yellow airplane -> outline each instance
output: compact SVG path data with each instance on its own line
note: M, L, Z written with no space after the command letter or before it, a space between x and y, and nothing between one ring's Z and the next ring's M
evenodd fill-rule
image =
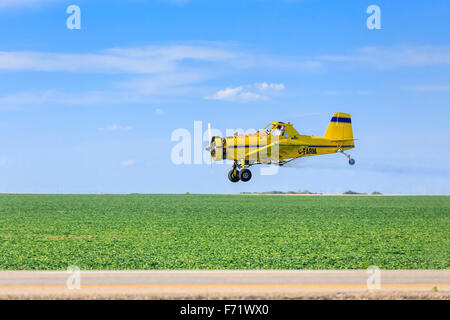
M216 136L211 138L211 128L209 124L210 145L205 149L211 153L211 157L213 161L230 160L234 161L233 169L228 172L228 177L231 182L236 182L241 181L246 182L251 179L252 174L248 167L258 164L273 164L281 166L291 161L302 157L335 153L339 152L344 154L349 160L349 165L354 165L356 161L344 152L355 147L350 114L339 112L333 114L328 127L323 137L309 136L300 134L296 131L291 123L277 122L272 122L263 129L251 134L237 135L222 138Z

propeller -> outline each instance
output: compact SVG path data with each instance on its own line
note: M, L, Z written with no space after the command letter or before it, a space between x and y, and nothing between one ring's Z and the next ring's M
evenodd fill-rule
M209 145L204 149L207 151L211 151L212 149L212 140L211 142L212 138L211 129L211 125L212 124L208 123L208 131Z
M212 124L208 123L208 132L209 140L211 143L212 136L211 129L211 125Z
M210 144L210 148L209 146L210 150L209 151L213 150L212 149L212 140L211 125L212 124L208 123L208 135ZM212 169L213 158L212 160L212 154L211 156L211 162L210 164Z

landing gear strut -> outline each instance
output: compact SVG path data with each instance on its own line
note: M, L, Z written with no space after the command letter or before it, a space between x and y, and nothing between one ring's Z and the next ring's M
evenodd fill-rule
M229 180L234 183L238 182L240 179L239 173L240 175L240 173L238 169L237 168L238 166L236 161L233 166L232 170L229 171L228 176Z
M342 149L338 151L340 152L346 156L349 160L349 165L353 165L355 164L355 160L353 158L352 159L350 155L346 153L345 153Z
M228 173L228 177L231 182L235 183L239 181L246 182L247 182L251 179L252 175L251 171L250 170L245 168L245 162L242 162L242 165L239 165L237 161L235 161L232 169ZM238 168L242 168L241 172L240 170L239 172Z

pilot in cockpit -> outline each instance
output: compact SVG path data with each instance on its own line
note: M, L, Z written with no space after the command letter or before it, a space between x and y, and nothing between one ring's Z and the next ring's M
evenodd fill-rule
M272 135L275 136L284 136L285 128L284 126L279 125L272 131Z

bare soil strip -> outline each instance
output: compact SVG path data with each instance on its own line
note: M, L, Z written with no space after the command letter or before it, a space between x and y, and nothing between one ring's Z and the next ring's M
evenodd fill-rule
M254 270L208 271L169 270L165 271L80 271L80 282L74 281L74 274L63 271L0 271L0 299L443 299L448 300L450 296L450 270L381 270L379 289L373 279L367 284L370 274L365 270Z

